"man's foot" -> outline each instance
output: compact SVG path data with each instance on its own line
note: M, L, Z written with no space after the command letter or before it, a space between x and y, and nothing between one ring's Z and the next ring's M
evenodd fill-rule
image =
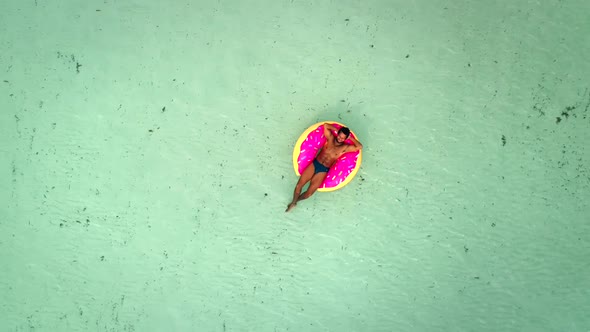
M289 204L286 210L285 211L285 212L289 212L290 210L296 206L296 203L292 203L290 204Z

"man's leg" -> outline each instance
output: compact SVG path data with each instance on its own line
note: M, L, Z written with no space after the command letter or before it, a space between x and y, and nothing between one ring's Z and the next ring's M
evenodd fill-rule
M300 195L302 189L305 185L305 184L311 180L315 170L315 167L312 162L302 173L294 190L293 200L292 201L288 206L285 212L287 212L291 209L296 206L296 203Z
M316 174L312 177L310 185L306 192L302 194L298 197L297 202L308 198L314 194L316 190L317 190L324 180L327 174L326 172L321 172Z

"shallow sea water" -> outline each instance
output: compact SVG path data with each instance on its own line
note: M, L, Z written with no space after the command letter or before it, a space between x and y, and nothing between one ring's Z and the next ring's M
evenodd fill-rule
M588 1L501 2L459 1L174 1L26 1L4 1L0 15L0 172L0 253L0 325L3 331L590 331L590 226L588 222L590 194L590 63L590 26ZM292 167L292 148L303 129L324 119L348 124L364 145L362 166L354 180L340 191L316 194L284 214L297 180Z

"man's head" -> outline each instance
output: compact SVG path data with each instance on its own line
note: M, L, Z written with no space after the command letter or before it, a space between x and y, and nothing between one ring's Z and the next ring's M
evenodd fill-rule
M335 139L337 144L339 145L343 144L346 139L348 139L350 132L349 128L345 127L341 127L338 131L337 136Z

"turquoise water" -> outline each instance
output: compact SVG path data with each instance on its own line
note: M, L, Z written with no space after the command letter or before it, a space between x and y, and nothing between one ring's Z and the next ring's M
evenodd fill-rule
M0 253L0 325L3 331L590 331L590 224L590 162L589 3L585 1L508 2L445 1L234 1L168 2L157 1L4 1L0 13L0 167ZM316 194L285 214L297 179L292 166L293 144L306 127L328 119L348 124L364 145L363 164L355 179L340 191Z

